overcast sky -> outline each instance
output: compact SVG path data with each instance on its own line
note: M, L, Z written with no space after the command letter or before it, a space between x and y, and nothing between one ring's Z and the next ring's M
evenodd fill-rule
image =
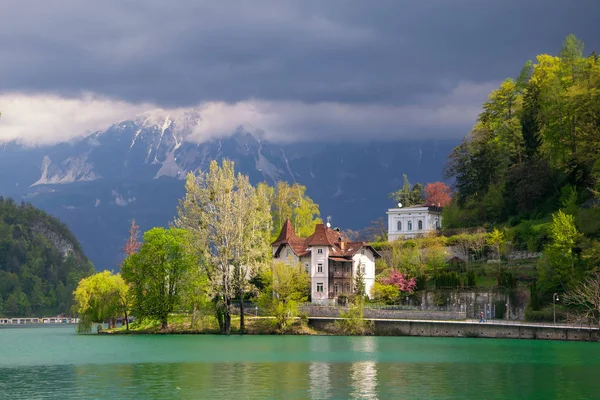
M557 53L566 34L574 33L586 43L586 53L600 49L600 1L596 0L223 0L102 0L1 0L0 11L0 141L16 139L32 144L46 144L73 138L152 109L200 109L208 127L217 127L221 132L202 132L208 136L244 125L263 130L268 138L275 140L405 139L410 138L460 139L470 128L486 95L506 77L517 75L524 62L540 53Z

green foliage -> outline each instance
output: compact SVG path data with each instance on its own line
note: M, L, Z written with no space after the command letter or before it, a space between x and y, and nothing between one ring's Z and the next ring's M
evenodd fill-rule
M340 314L341 319L335 322L336 328L343 334L355 336L360 336L372 334L374 330L374 325L372 321L366 320L364 318L364 303L362 300L358 300L349 307L348 311L342 312Z
M583 43L573 35L568 35L558 58L544 54L537 57L535 63L527 62L516 82L508 78L489 96L472 131L451 154L446 172L449 178L454 178L457 191L453 202L445 213L445 227L462 227L501 222L514 217L525 218L552 213L561 205L567 214L575 215L583 194L600 186L600 170L597 166L600 153L600 126L596 116L600 114L600 65L596 57L583 57Z
M498 319L503 319L505 315L506 311L506 304L504 300L500 300L498 301L494 301L495 318Z
M374 301L383 303L391 305L396 304L400 295L400 291L397 286L389 284L388 285L375 281L371 289L371 297Z
M465 286L472 288L472 287L476 287L476 276L475 271L471 270L466 275L466 281Z
M529 308L534 311L539 311L540 309L540 302L537 284L534 280L530 285L529 287L530 291L530 301Z
M436 288L458 287L462 286L460 277L458 273L454 271L445 271L435 274L434 279Z
M525 320L531 322L554 322L554 310L552 304L540 310L535 310L531 307L526 307L525 312ZM556 305L556 322L563 322L567 320L568 314L566 310L561 305Z
M180 298L182 294L183 280L187 273L197 262L194 256L187 250L188 234L185 230L177 228L154 228L144 233L142 245L138 253L134 253L124 260L122 271L122 275L125 281L131 285L132 309L135 316L139 319L155 319L161 321L163 329L167 328L169 314L173 312L180 303Z
M421 183L417 183L413 185L410 183L406 174L403 174L403 186L398 190L389 194L389 197L397 203L402 203L403 207L407 207L417 205L423 203L425 199L424 194L424 188Z
M319 207L306 193L306 187L297 183L290 186L287 182L279 181L275 188L269 188L271 211L273 222L271 237L271 241L275 240L280 232L286 219L290 219L294 227L296 233L301 237L306 237L313 233L315 224L323 222L321 221Z
M553 214L553 220L549 227L549 232L550 242L544 247L544 256L540 263L540 282L547 291L556 290L564 291L576 277L576 272L575 267L577 256L574 252L575 247L581 237L575 225L573 216L566 214L560 209L557 213Z
M93 323L102 323L108 320L121 316L127 317L127 311L129 307L129 300L128 287L122 278L119 274L113 274L108 271L104 271L83 279L79 283L74 293L75 302L74 309L79 316L80 320L78 327L78 332L83 333L90 333Z
M79 244L68 228L56 219L26 203L18 205L11 199L0 198L0 305L0 315L15 316L38 316L70 313L73 302L72 293L80 279L93 273L93 266L83 254Z
M261 282L263 283L264 288L257 300L259 307L269 315L274 316L277 322L277 327L280 332L285 332L290 325L291 319L299 315L299 311L298 307L299 303L306 301L310 292L310 279L307 273L303 269L301 265L290 266L281 262L274 262L271 268L262 272Z

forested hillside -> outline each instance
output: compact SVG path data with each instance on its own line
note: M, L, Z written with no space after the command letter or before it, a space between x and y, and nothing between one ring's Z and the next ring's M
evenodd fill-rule
M445 226L471 226L517 219L543 217L556 210L567 200L579 206L594 197L600 181L600 63L598 55L583 56L584 44L571 34L565 41L560 56L539 55L534 63L527 61L517 80L507 79L489 97L473 129L451 155L447 170L448 177L455 178L457 193L454 212L448 214Z
M17 205L13 200L0 197L0 315L11 316L50 315L69 312L72 304L72 293L80 279L91 274L94 267L83 254L79 244L68 228L56 219L28 204Z
M502 253L502 245L540 254L533 273L531 308L538 309L541 294L542 303L552 303L552 294L576 290L597 271L600 264L600 95L600 60L596 52L584 56L584 44L572 34L566 38L559 56L538 55L535 62L528 61L516 80L506 79L489 97L473 129L451 155L447 167L447 176L455 180L455 196L444 212L445 228L484 227L488 230L499 227L487 241L496 243L496 253Z

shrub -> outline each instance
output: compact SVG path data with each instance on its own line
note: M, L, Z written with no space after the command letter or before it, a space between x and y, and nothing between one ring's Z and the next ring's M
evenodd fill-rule
M553 307L549 306L538 311L534 310L530 305L525 310L525 320L531 322L553 322L554 318ZM567 319L567 313L562 306L556 306L556 320L557 322L561 321L562 322Z
M340 315L341 319L337 320L335 323L336 330L340 333L348 335L357 335L362 336L372 334L374 330L374 326L372 321L366 320L364 318L364 306L362 301L358 301L356 304L351 305L347 312L341 312Z

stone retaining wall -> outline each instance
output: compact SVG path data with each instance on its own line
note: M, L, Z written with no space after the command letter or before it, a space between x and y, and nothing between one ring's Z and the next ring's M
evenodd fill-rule
M599 329L590 329L559 326L537 325L508 325L462 322L410 321L374 320L375 335L384 336L413 336L436 337L463 337L496 338L532 339L551 340L586 341L600 341L600 333ZM334 323L335 318L309 318L309 325L318 330L328 331L329 327Z

